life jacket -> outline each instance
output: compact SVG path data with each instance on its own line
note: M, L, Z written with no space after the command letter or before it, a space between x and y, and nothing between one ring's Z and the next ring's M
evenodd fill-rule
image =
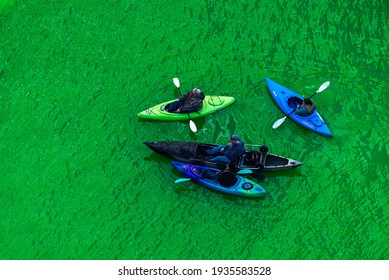
M313 101L312 104L312 105L305 104L304 106L306 109L309 116L316 108L316 105Z
M225 187L229 187L234 185L235 184L237 180L236 175L232 172L228 170L224 170L219 176L218 181L219 184Z
M236 163L239 159L239 158L243 156L245 150L244 143L240 141L238 144L235 144L231 146L229 145L226 146L224 153L229 160L234 163Z
M185 99L181 100L185 102L183 106L182 105L181 113L186 113L199 111L202 108L203 104L203 100L205 97L202 91L198 93L198 92L191 94L190 92L185 95Z

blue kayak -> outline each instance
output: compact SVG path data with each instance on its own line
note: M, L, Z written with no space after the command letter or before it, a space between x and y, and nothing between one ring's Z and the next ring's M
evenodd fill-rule
M173 168L174 167L184 175L190 178L197 183L209 188L222 192L233 195L251 197L259 197L264 196L266 192L261 186L250 180L242 176L236 175L236 182L232 186L226 187L223 186L218 183L218 174L222 170L210 167L194 164L172 161Z
M300 95L289 89L267 78L266 77L266 82L270 92L272 96L277 104L285 114L290 114L289 117L296 122L301 125L317 133L321 134L325 136L331 136L331 133L326 124L320 115L316 110L307 116L301 116L291 112L296 109L297 106L301 104L304 98Z

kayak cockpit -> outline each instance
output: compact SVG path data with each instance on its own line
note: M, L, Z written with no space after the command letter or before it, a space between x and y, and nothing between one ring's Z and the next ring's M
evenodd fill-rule
M287 101L288 106L293 110L297 108L297 107L301 105L303 100L295 96L294 97L290 97Z

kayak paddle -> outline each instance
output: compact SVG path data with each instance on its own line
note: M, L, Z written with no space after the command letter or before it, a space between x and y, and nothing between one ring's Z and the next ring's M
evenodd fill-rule
M237 172L237 174L241 175L247 174L251 174L254 172L252 170L248 169L243 169Z
M192 179L190 178L182 178L175 180L175 183L186 182L184 181L189 181Z
M286 117L287 117L293 113L297 110L297 106L294 110L282 118L276 121L273 125L273 129L275 129L277 128L285 121ZM322 84L316 92L307 99L310 99L315 95L320 92L321 92L327 88L330 84L329 80L328 82L327 80L326 82Z
M195 123L193 121L190 116L190 113L188 113L189 122L189 126L192 132L197 132L197 128ZM181 97L182 95L180 88L180 82L178 78L176 76L174 79L173 77L173 82L177 88L180 94Z

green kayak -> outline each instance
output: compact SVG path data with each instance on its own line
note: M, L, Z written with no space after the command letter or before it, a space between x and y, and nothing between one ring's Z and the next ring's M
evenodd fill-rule
M219 111L229 106L235 102L235 98L228 96L205 96L202 107L199 111L195 112L189 114L191 119L193 119L201 117L206 116ZM166 105L175 101L176 100L171 100L162 103L138 113L138 117L146 119L158 120L167 121L173 121L188 120L189 118L188 113L171 113L161 110L161 107Z

